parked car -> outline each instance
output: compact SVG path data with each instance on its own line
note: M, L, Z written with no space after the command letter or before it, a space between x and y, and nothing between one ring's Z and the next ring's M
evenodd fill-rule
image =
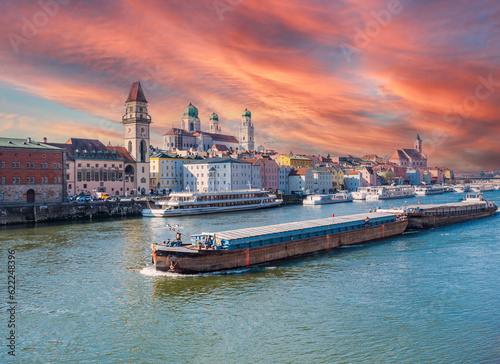
M84 196L81 195L76 198L76 202L81 203L89 202L92 201L92 198L89 196L84 195Z

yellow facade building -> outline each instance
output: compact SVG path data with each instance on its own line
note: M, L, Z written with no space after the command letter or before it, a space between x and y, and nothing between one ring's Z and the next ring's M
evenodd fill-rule
M151 189L156 191L161 194L165 194L173 191L178 192L183 190L184 182L184 165L203 158L199 156L195 155L180 156L176 154L172 154L163 152L158 152L150 157L150 185Z
M312 166L312 160L308 158L294 155L280 155L279 165L288 166L298 168L311 168Z

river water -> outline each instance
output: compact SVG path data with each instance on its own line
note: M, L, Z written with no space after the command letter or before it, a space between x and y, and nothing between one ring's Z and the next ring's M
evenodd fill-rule
M152 269L150 243L173 237L164 224L178 224L185 233L216 231L294 221L365 212L376 206L401 205L404 199L379 202L358 202L318 206L292 206L259 211L166 219L144 218L13 227L0 230L3 287L0 362L29 363L350 363L500 363L500 215L461 224L404 235L372 243L284 261L236 272L185 276L156 272ZM16 357L9 356L6 345L7 329L7 252L15 248L16 278ZM462 193L409 198L408 203L434 203L458 201ZM485 192L485 196L500 205L500 191Z

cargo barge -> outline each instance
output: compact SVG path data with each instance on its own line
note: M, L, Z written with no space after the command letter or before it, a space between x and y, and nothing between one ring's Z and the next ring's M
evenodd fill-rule
M435 204L412 205L389 209L377 209L378 212L383 212L395 214L397 216L406 216L408 219L408 229L428 229L485 217L491 216L497 211L497 207L494 202L484 200L481 194L477 195L467 195L463 201L455 203Z
M180 233L177 231L177 241L172 243L152 244L153 260L156 269L160 271L187 274L191 274L245 268L256 265L333 249L343 246L357 244L398 235L404 232L408 224L406 217L384 212L372 212L368 213L265 226L212 233L205 233L185 237L191 241L182 244Z

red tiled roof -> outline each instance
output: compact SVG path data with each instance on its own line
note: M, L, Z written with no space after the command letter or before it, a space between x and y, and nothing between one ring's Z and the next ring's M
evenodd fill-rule
M290 175L306 175L309 170L309 168L299 168L291 170Z
M229 151L229 147L228 149L227 146L220 144L214 144L211 148L213 149L217 149L217 151Z
M254 158L255 159L241 159L244 161L249 162L253 164L254 164L256 163L258 159Z
M425 159L425 158L422 154L422 153L415 149L403 149L403 152L407 154L411 159Z
M406 156L402 150L396 150L392 156L391 155L390 159L395 159L408 160L407 156Z
M147 103L144 93L141 86L140 81L138 81L133 83L128 96L126 103L135 101Z
M234 143L239 143L237 139L233 136L229 135L219 134L204 132L202 132L203 134L208 135L212 138L213 141L225 142ZM201 132L197 132L192 134L194 136L199 136Z
M124 159L125 162L129 162L131 163L135 162L135 161L125 147L117 146L108 146L106 147L109 152L116 152L117 156L118 156L123 159Z
M134 162L134 160L124 147L107 147L98 140L92 139L71 138L65 143L47 143L51 145L66 149L68 159L73 160L76 158L101 159L122 160L129 162Z
M179 134L183 136L195 136L195 135L190 133L183 129L175 128L171 128L165 135L175 135Z
M350 171L346 173L344 174L346 175L358 175L361 173L358 171Z

